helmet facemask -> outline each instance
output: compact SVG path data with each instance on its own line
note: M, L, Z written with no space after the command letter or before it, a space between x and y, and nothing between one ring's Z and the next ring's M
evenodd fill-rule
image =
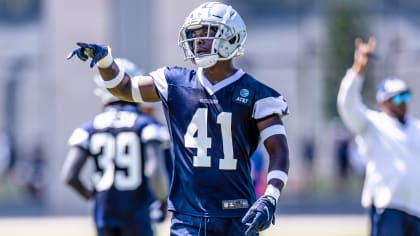
M222 4L216 7L200 7L192 12L180 30L178 44L183 48L185 56L185 60L191 59L196 64L200 67L208 68L214 65L220 60L228 60L234 57L242 56L244 53L244 45L246 37L246 28L240 16L229 6ZM211 47L208 52L196 51L201 48L197 46L200 40L212 40ZM194 35L194 31L198 31L205 32L198 35ZM221 12L225 12L222 16L214 15ZM205 19L204 15L210 15L209 19Z

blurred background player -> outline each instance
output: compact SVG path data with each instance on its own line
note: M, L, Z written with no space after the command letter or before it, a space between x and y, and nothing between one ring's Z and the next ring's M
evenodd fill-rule
M85 62L91 57L90 67L97 65L107 87L113 94L128 101L147 102L162 101L172 140L172 148L175 160L169 200L169 209L174 212L171 223L171 235L255 235L269 227L274 221L274 214L277 201L283 188L287 184L289 166L288 147L285 129L281 118L288 113L288 106L283 96L279 93L233 65L233 58L243 56L247 32L245 24L239 13L230 6L219 2L207 2L200 5L189 14L180 30L178 45L184 50L185 58L197 65L199 69L190 69L178 67L164 67L154 71L147 76L130 77L123 69L114 63L110 48L96 44L78 43L78 47L68 56L69 60L74 55ZM257 201L251 177L250 156L257 147L259 141L263 142L269 155L267 181L268 185L263 195Z
M167 201L162 201L158 199L151 204L150 209L150 215L153 223L162 223L165 219L168 213L167 208ZM141 109L143 113L157 119L159 115L158 110L161 109L160 102L145 102L137 104ZM173 163L173 159L170 148L170 142L167 142L161 146L163 147L165 159L165 164L169 179L170 183L172 179ZM169 134L166 126L162 126L161 129L165 129L164 132Z
M366 161L365 180L362 198L362 206L371 208L371 236L420 236L420 156L420 121L408 114L408 105L410 101L411 91L404 81L396 77L389 77L382 81L376 93L376 99L380 108L380 112L369 109L362 103L361 91L364 80L363 74L376 45L376 39L371 37L366 44L359 37L355 41L354 63L342 80L338 96L338 103L339 113L344 123L356 137L359 153Z
M104 110L79 128L75 129L69 140L70 149L62 171L65 181L84 198L88 200L94 199L95 203L94 212L95 225L99 236L126 236L153 235L149 214L149 207L156 197L165 207L169 187L168 176L166 172L163 145L167 145L169 136L165 128L148 115L144 114L138 107L136 103L122 101L113 96L106 90L100 77L96 75L94 79L97 87L94 93L100 97L104 105ZM79 175L88 157L94 160L95 171L92 176L93 187L89 187L79 179ZM133 63L125 59L115 59L116 63L132 76L138 75L139 71Z

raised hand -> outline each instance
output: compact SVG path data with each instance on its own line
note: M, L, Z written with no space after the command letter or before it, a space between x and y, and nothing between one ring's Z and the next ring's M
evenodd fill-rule
M363 73L369 61L369 60L372 56L376 46L376 40L374 37L370 37L367 43L363 42L364 41L360 38L356 38L355 40L355 44L354 61L352 66L352 70L358 74L359 74Z
M79 42L77 43L78 47L71 52L67 57L67 60L71 59L75 54L80 60L85 61L89 59L90 58L92 58L90 65L91 68L99 61L104 58L110 53L110 49L106 46L93 43L87 43Z
M267 229L270 225L275 223L275 216L274 216L276 205L276 201L274 197L265 195L259 198L251 207L243 218L241 223L247 224L248 228L245 233L247 235L251 235L252 233L256 233Z

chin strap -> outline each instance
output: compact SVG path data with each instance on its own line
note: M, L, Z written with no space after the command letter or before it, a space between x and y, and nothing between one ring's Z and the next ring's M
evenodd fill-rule
M217 62L219 58L217 55L208 55L210 56L206 56L198 58L194 58L194 63L198 66L204 68L208 68L214 66Z

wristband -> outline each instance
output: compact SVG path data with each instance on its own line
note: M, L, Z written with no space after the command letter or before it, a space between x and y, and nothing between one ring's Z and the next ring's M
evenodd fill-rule
M277 201L280 196L280 194L281 194L279 189L270 184L269 184L266 189L264 195L270 196L274 198L276 202L277 202Z
M109 80L104 80L104 83L105 87L109 89L114 88L119 85L124 78L125 72L123 68L121 67L119 67L119 73L113 79Z
M107 68L111 66L114 60L113 59L111 52L111 49L108 45L107 47L108 53L105 57L101 59L96 63L98 67L103 69Z
M288 179L288 175L284 171L278 170L273 170L269 172L268 171L267 178L267 183L272 179L278 179L282 181L284 186L286 186Z

